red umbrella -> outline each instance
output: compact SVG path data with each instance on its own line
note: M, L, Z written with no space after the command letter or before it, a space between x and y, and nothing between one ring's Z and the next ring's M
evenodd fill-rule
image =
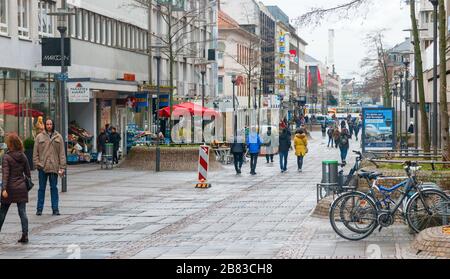
M200 114L200 113L204 114L217 116L219 113L215 110L204 107L195 104L190 102L186 102L184 103L178 104L173 106L173 110L172 112L177 110L188 110L191 115L191 116L195 114ZM159 116L162 117L166 117L166 118L170 117L170 107L164 107L166 108L160 110L159 112Z
M42 116L45 114L44 113L34 109L29 108L25 108L21 105L13 104L14 103L3 102L5 103L0 103L0 113L7 115L10 115L18 117L19 116L23 117L30 116L35 117Z

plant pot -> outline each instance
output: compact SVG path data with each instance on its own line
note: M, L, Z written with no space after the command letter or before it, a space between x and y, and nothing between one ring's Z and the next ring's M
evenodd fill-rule
M27 157L30 168L30 170L34 170L33 157L33 149L26 149L24 153L25 153L26 157Z

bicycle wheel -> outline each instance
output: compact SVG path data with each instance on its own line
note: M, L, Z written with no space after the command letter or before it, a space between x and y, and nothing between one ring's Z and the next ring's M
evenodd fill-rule
M377 218L377 211L375 203L368 197L364 194L359 192L349 192L340 196L332 203L329 214L330 222L334 231L340 236L349 240L360 240L369 236L378 225Z
M423 199L421 198L420 194L415 194L408 203L406 210L406 216L409 226L417 233L427 228L438 226L446 225L450 224L450 199L446 194L438 190L432 189L426 189L421 192Z

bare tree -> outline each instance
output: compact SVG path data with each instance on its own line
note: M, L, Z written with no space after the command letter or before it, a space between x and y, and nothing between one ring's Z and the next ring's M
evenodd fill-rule
M345 18L349 18L358 12L364 11L368 11L368 9L364 10L363 8L368 8L372 3L373 5L374 0L353 0L346 3L331 7L327 8L313 8L308 12L297 18L292 21L297 22L297 24L310 25L314 26L318 25L326 18L332 15L338 16L340 19Z
M383 39L383 34L384 30L378 30L368 34L366 37L366 42L369 48L368 57L364 58L361 62L361 68L366 70L364 74L365 79L370 85L372 87L376 85L378 84L380 90L378 90L383 96L383 103L385 107L392 107L392 95L390 89L389 82L392 76L388 73L390 73L389 69L391 66L389 63L387 52L385 49ZM372 88L372 93L376 92Z
M445 4L443 0L439 0L439 33L440 41L439 39L440 71L440 105L441 127L441 131L442 153L443 159L447 161L450 160L450 148L449 125L449 119L447 97L447 83L446 79L447 73L446 65L447 59L446 60L447 40L444 38L447 38L447 32L446 15Z
M148 10L149 12L153 9L157 10L163 21L167 31L161 35L151 31L150 36L153 40L149 39L149 42L155 41L155 46L148 44L148 52L150 56L152 47L156 46L160 49L161 53L169 62L169 82L170 114L172 114L173 108L173 94L175 87L173 83L174 73L174 63L182 56L188 58L203 58L205 53L199 53L199 45L205 44L212 41L212 39L203 39L197 38L194 40L190 40L191 33L197 32L198 35L201 28L205 28L209 25L198 23L206 22L205 16L209 10L216 6L216 2L208 2L207 6L194 7L189 10L180 10L173 7L172 1L144 0L133 0L132 6L139 7ZM170 131L172 127L171 119L169 122Z

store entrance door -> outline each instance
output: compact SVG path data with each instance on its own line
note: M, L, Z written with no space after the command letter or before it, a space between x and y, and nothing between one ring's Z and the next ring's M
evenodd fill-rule
M99 99L99 108L98 112L99 114L97 126L99 131L100 131L100 129L105 127L106 124L111 124L112 117L111 113L112 109L112 100L103 99Z

